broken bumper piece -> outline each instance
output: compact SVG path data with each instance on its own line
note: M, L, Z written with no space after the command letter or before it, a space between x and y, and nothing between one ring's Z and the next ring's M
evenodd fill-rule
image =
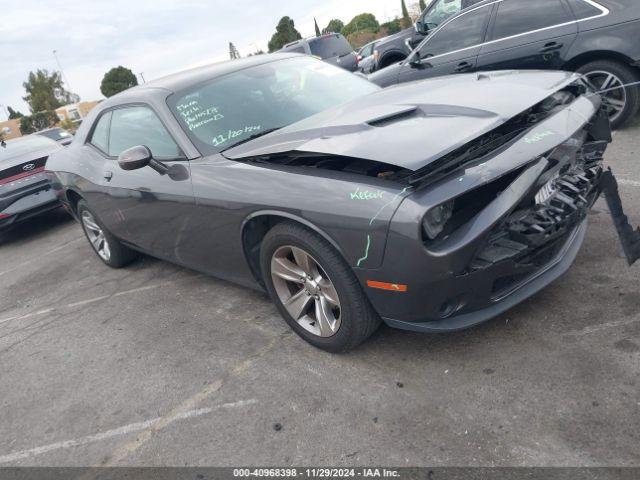
M605 195L629 265L640 258L640 230L633 230L624 214L615 176L601 165L608 142L599 140L577 145L570 141L568 152L565 146L526 170L482 212L487 212L502 202L511 204L506 215L485 234L479 234L467 243L459 242L455 247L436 251L431 247L429 258L424 265L403 264L403 270L410 270L408 277L397 279L410 286L405 294L386 295L384 306L380 300L385 294L375 293L373 299L374 306L390 313L382 312L383 320L392 327L413 331L436 332L461 330L479 324L504 312L546 287L568 270L575 260L586 235L588 212L601 194ZM420 267L432 275L419 274ZM394 261L402 263L402 257L394 257Z

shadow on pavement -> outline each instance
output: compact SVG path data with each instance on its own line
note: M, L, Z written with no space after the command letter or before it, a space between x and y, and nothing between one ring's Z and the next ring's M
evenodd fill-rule
M63 209L59 208L29 219L4 231L0 231L0 247L25 241L30 240L46 235L52 231L76 221Z

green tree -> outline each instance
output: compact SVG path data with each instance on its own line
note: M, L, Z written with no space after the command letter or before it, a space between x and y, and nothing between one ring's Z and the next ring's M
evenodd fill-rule
M419 0L419 7L422 12L426 9L426 4L425 0Z
M106 73L103 78L101 83L100 90L105 97L110 97L125 90L138 85L137 79L134 73L129 69L122 66L118 66L113 68Z
M321 32L316 20L314 16L314 20L315 28L316 37L320 37L321 36Z
M354 49L358 50L368 43L379 37L376 34L368 30L355 32L346 37L347 39Z
M395 18L394 20L381 24L380 27L381 30L386 30L386 34L388 35L392 35L401 31L402 30L402 26L401 21L399 18Z
M23 98L28 104L32 113L48 110L54 110L59 107L66 104L71 103L72 94L64 89L62 78L58 72L49 73L46 69L41 70L39 68L35 73L30 71L27 81L22 84L28 94Z
M367 31L375 33L379 30L380 26L376 18L373 14L369 13L363 13L356 16L342 29L341 33L346 37L356 32L363 31Z
M9 106L7 107L9 114L9 119L16 119L20 118L24 116L21 112L15 110L11 107Z
M268 43L268 48L270 53L280 49L289 43L293 42L302 38L301 34L295 29L294 21L289 16L283 16L276 27L276 31L273 35Z
M402 20L402 24L404 28L409 28L412 24L408 9L406 5L405 0L401 0Z
M59 120L55 111L50 110L48 111L43 111L37 112L29 116L24 116L20 118L20 132L24 135L36 132L48 128L53 127Z
M345 26L343 22L341 20L337 19L332 19L330 21L325 29L323 29L322 33L340 33L344 27Z

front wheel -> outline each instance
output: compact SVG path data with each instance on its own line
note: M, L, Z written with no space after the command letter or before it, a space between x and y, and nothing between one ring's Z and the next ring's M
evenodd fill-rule
M136 258L137 254L120 243L106 228L97 218L84 200L79 200L77 207L77 212L85 235L93 249L100 259L107 265L112 268L120 268L128 264Z
M283 317L295 332L310 344L329 352L344 352L357 346L372 334L380 324L380 318L371 306L351 269L331 245L323 238L304 227L293 223L286 222L277 225L265 236L261 248L261 266L267 291Z
M640 89L637 85L625 86L639 81L640 77L637 71L622 63L610 60L597 60L582 66L576 71L583 74L585 79L593 89L600 93L604 105L608 112L612 128L616 129L624 125L638 110L640 103L639 93Z

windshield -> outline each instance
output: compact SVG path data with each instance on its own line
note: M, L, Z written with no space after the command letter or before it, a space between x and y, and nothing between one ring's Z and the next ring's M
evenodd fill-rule
M269 63L246 69L215 79L209 83L188 88L169 97L168 106L192 140L203 154L218 153L252 137L271 130L284 127L323 111L379 90L377 86L363 78L354 75L344 70L309 57L298 57Z
M350 53L354 50L347 40L342 35L329 35L309 40L309 46L312 54L321 58L324 59L345 55Z
M49 149L53 146L55 148L57 144L46 138L35 135L32 136L24 137L14 140L8 140L5 147L0 146L0 162L31 152L36 152L42 150Z
M43 131L36 133L39 135L55 140L59 140L61 139L70 137L70 134L66 131L62 129L52 129L50 130Z

